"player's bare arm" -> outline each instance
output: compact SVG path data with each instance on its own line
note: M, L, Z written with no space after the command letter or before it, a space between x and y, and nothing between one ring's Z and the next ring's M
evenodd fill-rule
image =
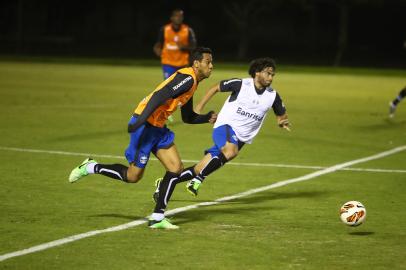
M220 91L220 84L217 84L208 90L202 99L195 108L194 111L197 113L201 113L203 110L205 106L209 101L216 93Z
M162 52L162 43L158 42L154 44L153 49L154 52L156 56L160 57Z
M188 44L184 44L180 42L177 42L177 44L180 50L184 51L188 51L189 52L195 49L197 44L196 37L194 32L192 28L189 27L189 31Z
M157 42L154 44L153 49L154 53L159 57L161 57L162 51L164 40L164 31L162 27L159 31Z

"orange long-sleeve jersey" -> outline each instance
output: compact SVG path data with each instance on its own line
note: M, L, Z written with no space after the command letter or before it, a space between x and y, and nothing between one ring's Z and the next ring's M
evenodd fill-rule
M157 127L163 127L165 124L169 116L176 110L178 106L182 106L190 100L197 88L198 83L193 68L189 67L190 68L182 68L160 84L156 89L139 103L134 112L136 114L147 118L148 123ZM158 102L163 102L163 104L155 104Z

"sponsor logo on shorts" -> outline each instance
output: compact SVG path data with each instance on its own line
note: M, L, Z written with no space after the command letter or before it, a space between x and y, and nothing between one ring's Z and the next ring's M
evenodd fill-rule
M232 139L236 141L238 140L237 136L236 135L232 135Z

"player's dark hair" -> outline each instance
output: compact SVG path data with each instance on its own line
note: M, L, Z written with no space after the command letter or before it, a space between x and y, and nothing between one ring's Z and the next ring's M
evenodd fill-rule
M192 66L195 60L200 62L203 58L203 53L212 54L212 50L210 48L204 47L196 47L191 53L189 57L189 65Z
M181 9L179 8L175 8L177 9L172 10L171 15L172 17L175 13L179 12L183 13L185 12Z
M276 70L276 66L275 62L272 58L266 57L265 58L261 58L255 59L250 63L250 66L248 72L251 77L254 78L256 72L260 72L266 68L271 67L272 67L274 71Z

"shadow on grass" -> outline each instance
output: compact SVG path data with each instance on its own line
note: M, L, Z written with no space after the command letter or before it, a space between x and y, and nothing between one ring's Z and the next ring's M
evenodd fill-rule
M270 200L279 200L283 199L300 198L314 198L324 196L331 192L327 191L323 191L301 192L277 192L269 191L267 192L263 192L252 195L248 197L241 198L234 200L229 201L231 202L235 202L247 204L248 203L257 203Z
M191 223L206 219L207 216L224 215L240 215L246 212L251 214L256 212L265 211L274 211L284 209L280 207L279 208L270 206L258 206L258 204L265 201L296 198L312 198L324 196L329 192L325 191L321 192L320 191L308 192L273 192L269 191L259 194L255 194L251 196L243 198L232 200L215 205L205 206L200 206L196 209L192 211L183 212L176 214L176 224ZM104 218L115 218L131 220L144 219L146 217L112 213L108 213L106 214L91 215L87 217ZM196 203L207 202L207 200L172 200L175 201L180 201Z
M406 121L404 120L384 118L381 122L369 125L362 125L358 126L358 129L364 130L368 129L369 130L377 131L382 130L388 130L388 129L392 130L401 129L405 127L406 125Z
M296 198L312 198L324 196L330 192L321 192L317 191L311 192L269 192L260 193L248 197L232 200L215 205L205 206L199 206L196 210L179 213L176 216L176 225L187 223L191 223L206 219L208 216L225 215L240 215L246 212L251 214L256 212L267 211L274 211L284 209L280 207L279 208L270 206L259 206L258 204L265 201Z
M368 231L369 232L352 232L348 233L351 235L358 236L366 236L374 234L376 232L372 232Z

